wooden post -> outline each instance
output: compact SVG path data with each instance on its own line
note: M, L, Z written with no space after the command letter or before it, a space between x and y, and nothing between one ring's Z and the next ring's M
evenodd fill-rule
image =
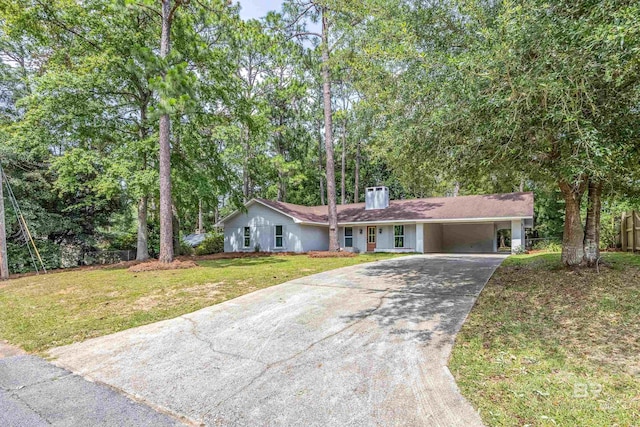
M621 214L620 226L620 230L621 248L622 251L625 252L627 251L627 240L626 211Z
M636 252L638 248L638 234L639 234L637 229L638 225L636 218L636 211L631 211L632 223L632 237L633 241L632 246L632 252Z
M6 227L5 222L5 213L3 191L3 171L0 166L0 280L5 280L9 278L8 262L7 255Z

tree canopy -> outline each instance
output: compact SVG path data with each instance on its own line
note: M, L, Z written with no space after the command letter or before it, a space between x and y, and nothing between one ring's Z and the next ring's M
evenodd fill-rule
M424 2L420 0L365 0L357 3L326 0L289 0L260 20L241 20L240 5L225 1L3 0L0 4L0 161L49 266L64 264L62 246L84 250L135 249L140 260L161 254L160 234L167 261L180 250L179 235L213 227L220 218L255 196L308 205L326 204L332 213L337 203L359 202L365 186L385 184L396 198L520 191L536 192L536 225L532 236L562 239L564 264L594 263L601 245L601 214L611 217L638 202L640 111L640 5L619 0L546 2L534 0ZM6 207L10 270L29 270L26 243L11 207Z

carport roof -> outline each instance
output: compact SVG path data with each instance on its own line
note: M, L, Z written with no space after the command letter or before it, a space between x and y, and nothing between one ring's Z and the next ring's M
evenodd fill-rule
M533 218L533 203L534 197L532 192L519 192L515 193L415 199L389 201L389 207L384 209L366 210L364 203L338 205L338 222L342 224L401 221L426 221L477 220L527 218ZM328 224L328 217L327 206L304 206L264 199L255 199L248 203L257 202L293 218L296 222L305 223Z

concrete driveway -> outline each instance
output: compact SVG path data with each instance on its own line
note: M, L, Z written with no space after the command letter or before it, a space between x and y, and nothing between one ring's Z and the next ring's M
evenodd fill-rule
M177 318L52 350L56 364L93 380L105 383L149 404L195 424L253 426L369 426L373 425L460 426L482 425L479 417L459 393L446 365L454 338L483 286L504 257L497 255L419 255L349 267L302 278L263 290Z

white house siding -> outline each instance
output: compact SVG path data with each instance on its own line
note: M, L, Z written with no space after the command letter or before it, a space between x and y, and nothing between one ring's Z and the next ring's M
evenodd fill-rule
M329 249L329 232L328 227L304 225L299 225L299 235L303 236L301 242L302 252L315 251L325 251Z
M394 225L404 225L404 244L403 248L415 250L416 244L416 238L415 234L416 230L415 224L385 224L381 225L378 225L378 238L376 246L376 250L387 250L400 249L395 247Z
M365 235L366 231L366 227L362 226L353 226L353 248L346 248L348 250L353 250L357 252L366 252L366 239ZM344 227L340 226L338 229L338 235L339 245L341 248L345 248L344 234ZM359 231L362 230L362 233Z
M525 229L524 220L513 220L511 223L511 253L517 253L525 248Z
M316 250L328 250L328 227L314 226L297 224L289 217L264 206L256 202L248 207L248 213L240 213L224 222L224 252L254 251L257 244L261 251L278 251L301 252ZM275 225L282 225L284 237L283 248L275 248ZM250 227L251 237L251 243L249 248L243 248L243 233L246 226Z
M377 235L376 249L379 251L399 249L394 247L394 225L404 225L404 248L415 250L416 240L415 234L416 230L415 224L386 224L369 225L377 227ZM359 252L366 252L366 244L367 225L361 226L353 226L353 234L354 240L353 245L353 249ZM344 248L344 226L339 227L339 245ZM360 232L362 229L362 235Z
M442 252L493 252L494 246L495 230L493 221L486 223L462 224L442 224Z

